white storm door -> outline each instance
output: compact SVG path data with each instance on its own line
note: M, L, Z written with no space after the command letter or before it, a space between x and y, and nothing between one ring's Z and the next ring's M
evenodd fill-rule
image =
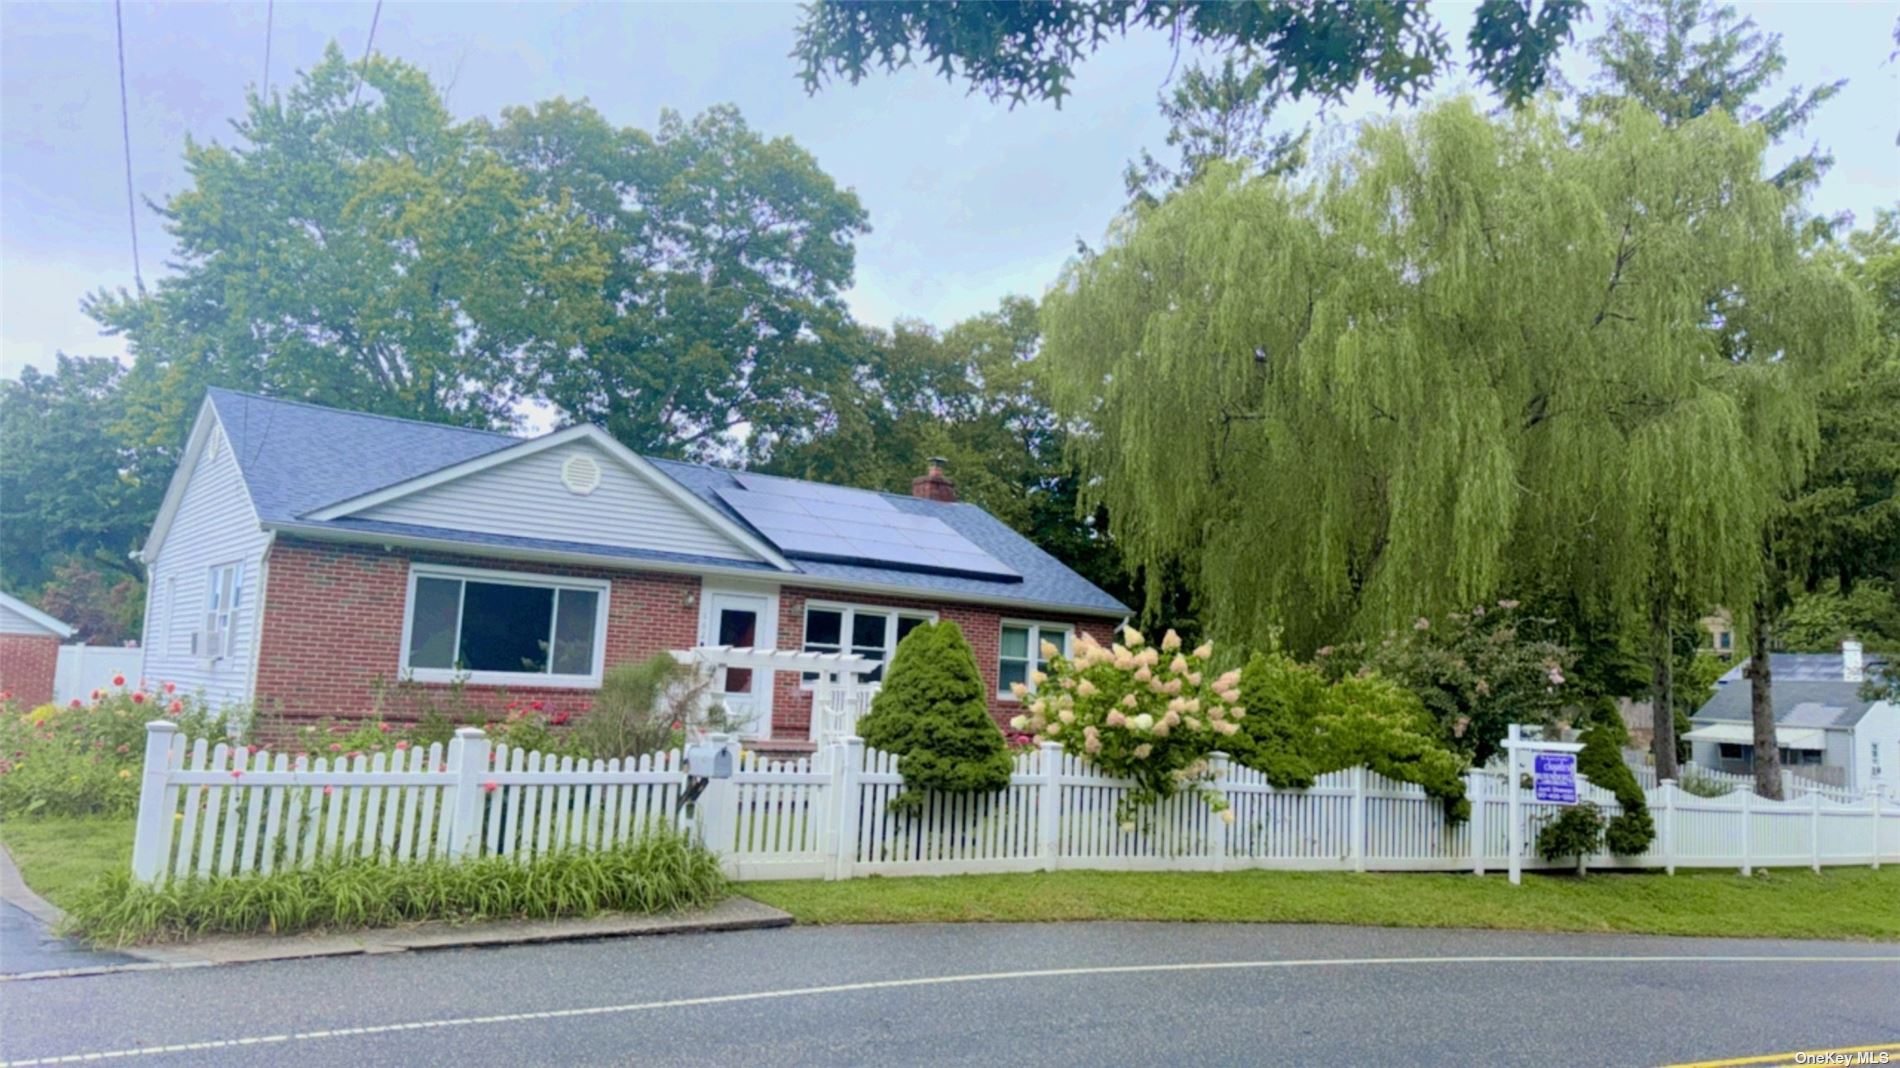
M773 650L776 645L776 599L762 594L714 591L707 594L707 609L702 620L702 644ZM719 677L714 680L715 699L724 706L740 734L750 737L767 737L771 735L772 673L749 668L728 667L719 669Z

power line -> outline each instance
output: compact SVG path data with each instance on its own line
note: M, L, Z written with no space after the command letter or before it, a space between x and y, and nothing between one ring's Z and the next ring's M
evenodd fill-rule
M139 293L142 297L146 291L142 281L136 219L136 200L133 181L129 132L129 110L127 99L124 38L121 0L114 0L119 82L121 98L122 142L126 183L129 227L134 264L135 283Z
M382 0L377 0L373 13L372 20L359 73L359 77L352 103L353 110L360 101L360 97L367 68L367 63L370 56L382 6Z
M271 51L274 8L274 0L267 0L267 13L262 86L264 97L268 98L270 82Z

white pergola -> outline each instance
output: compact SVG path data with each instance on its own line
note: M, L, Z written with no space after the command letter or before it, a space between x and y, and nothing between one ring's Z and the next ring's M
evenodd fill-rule
M860 674L873 670L879 662L851 653L832 653L718 645L705 645L673 654L683 662L717 672L730 667L764 672L769 677L783 670L816 676L806 684L812 694L811 738L814 742L855 733L858 719L869 709L870 702L880 686L860 681Z

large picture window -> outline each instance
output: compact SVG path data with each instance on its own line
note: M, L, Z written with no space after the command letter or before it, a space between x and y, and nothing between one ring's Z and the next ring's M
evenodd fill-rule
M803 649L810 652L849 653L878 662L876 667L862 675L863 682L881 682L884 665L892 656L899 641L918 625L935 621L935 614L920 611L823 604L811 604L806 607ZM816 677L806 672L806 682Z
M1030 623L1003 622L999 637L998 691L1000 696L1013 699L1012 684L1021 683L1033 691L1035 687L1029 676L1032 670L1047 671L1048 661L1041 656L1041 642L1048 641L1065 656L1069 653L1072 628L1062 625Z
M412 572L403 659L404 672L419 681L449 681L460 677L476 683L594 686L600 683L607 594L607 583L459 569L418 567Z

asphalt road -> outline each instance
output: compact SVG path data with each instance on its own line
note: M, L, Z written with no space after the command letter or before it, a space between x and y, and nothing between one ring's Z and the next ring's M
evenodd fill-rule
M883 1064L1252 1064L1323 1060L1342 1064L1650 1064L1900 1041L1900 946L1279 926L1108 924L804 928L123 973L0 983L0 1061L143 1052L137 1062L166 1065Z

